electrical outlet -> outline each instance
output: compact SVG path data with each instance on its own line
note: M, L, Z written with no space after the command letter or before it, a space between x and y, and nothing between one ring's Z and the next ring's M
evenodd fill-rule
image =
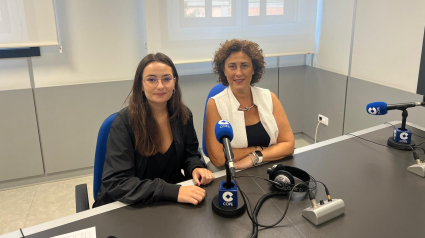
M329 122L329 119L327 117L320 114L318 116L318 121L322 122L320 123L326 126L328 126Z

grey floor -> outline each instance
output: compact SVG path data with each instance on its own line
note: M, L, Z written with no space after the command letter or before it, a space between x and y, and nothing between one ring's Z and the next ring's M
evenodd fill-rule
M33 226L70 215L75 214L75 185L86 183L88 186L90 204L93 204L92 185L93 176L86 176L84 177L74 178L66 180L52 182L36 185L2 191L0 191L0 235L24 228ZM295 134L295 147L298 148L314 143L311 138L302 134Z
M92 186L93 176L86 176L84 177L74 178L66 180L52 182L20 188L0 191L0 235L24 228L33 226L73 214L75 214L75 185L86 183L88 186L90 204L93 203Z
M298 134L294 134L295 142L295 148L299 148L312 144L314 144L314 139L308 136L303 133L296 133Z

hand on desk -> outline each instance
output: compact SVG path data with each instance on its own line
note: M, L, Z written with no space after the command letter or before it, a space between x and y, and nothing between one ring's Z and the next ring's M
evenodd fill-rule
M178 198L178 202L183 203L191 203L195 205L196 205L201 202L205 198L206 194L205 190L197 186L208 184L214 180L214 175L210 170L202 168L195 168L192 173L192 175L194 182L198 185L185 186L181 186L179 190Z
M206 194L205 190L195 185L192 185L188 186L182 186L179 188L178 199L177 201L180 203L191 203L195 205L196 205L202 201L205 198Z
M213 173L210 170L202 168L195 168L192 173L192 176L195 183L199 186L208 184L213 181L215 177Z

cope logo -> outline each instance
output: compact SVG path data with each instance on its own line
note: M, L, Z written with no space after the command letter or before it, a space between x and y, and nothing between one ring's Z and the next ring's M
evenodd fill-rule
M407 140L408 138L408 133L404 132L402 133L400 133L400 139L403 140Z
M230 123L228 121L224 120L220 120L218 123L220 126L220 128L227 128L225 127L230 128Z
M223 200L224 200L223 205L224 206L233 206L233 202L232 204L233 198L233 193L231 192L224 192L222 196Z
M373 107L369 107L371 108L368 108L368 113L373 115L380 114L379 106L378 108Z

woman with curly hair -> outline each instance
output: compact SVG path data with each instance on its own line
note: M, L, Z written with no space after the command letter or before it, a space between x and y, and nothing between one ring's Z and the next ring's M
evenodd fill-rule
M231 123L234 133L234 137L231 143L234 153L235 169L241 169L248 168L261 162L277 160L289 155L293 154L295 142L292 131L282 105L276 95L268 90L254 86L261 78L264 72L265 64L263 53L259 45L251 41L232 39L222 43L220 48L215 53L213 62L214 72L219 76L219 82L228 87L208 101L205 126L205 136L207 151L211 162L217 167L222 167L225 162L222 146L215 138L214 128L217 121L226 120Z
M214 177L211 171L207 170L200 153L196 134L193 123L192 112L183 104L178 74L175 66L169 57L161 53L147 55L142 59L136 71L129 102L129 106L117 113L110 130L107 143L107 150L102 179L102 184L93 207L99 206L115 201L131 204L139 203L148 204L159 201L171 201L196 205L204 199L206 194L205 190L199 187L213 181ZM183 186L175 184L192 178L197 185ZM184 175L180 171L184 169Z

